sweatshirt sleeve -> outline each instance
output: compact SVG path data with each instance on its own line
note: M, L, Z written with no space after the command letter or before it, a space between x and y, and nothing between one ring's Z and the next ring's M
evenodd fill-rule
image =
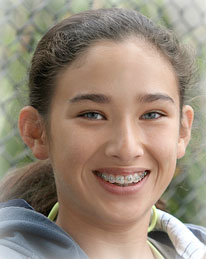
M35 259L66 259L64 258L73 259L88 259L88 257L85 253L73 239L57 225L46 217L32 209L25 201L19 200L9 201L8 203L0 204L0 259L16 259L20 258Z

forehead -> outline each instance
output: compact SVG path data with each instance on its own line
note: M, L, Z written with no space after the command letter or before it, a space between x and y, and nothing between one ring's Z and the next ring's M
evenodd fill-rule
M127 94L130 88L131 90L138 89L138 91L149 91L150 93L155 92L166 91L179 96L177 79L173 68L168 59L153 46L142 39L132 38L120 42L108 41L98 42L89 47L89 49L68 67L58 79L58 87L66 89L70 94L85 91L102 91L105 93L111 93L111 89L117 88L120 92Z
M130 36L124 39L115 41L113 40L100 40L91 44L88 48L84 51L71 63L70 67L76 69L74 68L79 68L84 65L90 63L94 60L97 62L100 61L99 57L101 57L101 61L104 57L111 63L111 59L115 61L115 56L120 60L124 60L124 62L130 59L131 62L131 56L135 59L141 56L145 59L155 59L162 63L174 72L175 76L175 72L169 60L161 51L161 50L145 39L141 37Z

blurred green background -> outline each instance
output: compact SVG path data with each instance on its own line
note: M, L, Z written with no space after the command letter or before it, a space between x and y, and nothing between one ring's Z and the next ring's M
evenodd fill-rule
M176 176L163 197L167 201L168 210L185 222L189 222L199 224L206 226L205 220L206 214L206 175L205 171L206 165L206 141L205 137L206 127L205 105L206 101L205 94L206 76L206 4L201 0L152 0L74 0L67 1L65 0L0 0L0 23L1 27L0 36L0 142L0 178L10 170L28 163L35 160L28 148L24 145L19 136L17 125L18 115L21 108L27 104L27 80L28 70L33 51L37 43L43 34L56 22L74 13L88 9L94 9L104 7L119 7L135 9L150 17L155 21L162 24L175 31L182 41L189 44L196 51L197 61L200 71L200 83L188 91L187 95L189 103L194 107L196 113L193 131L193 136L186 155L182 160L178 161Z

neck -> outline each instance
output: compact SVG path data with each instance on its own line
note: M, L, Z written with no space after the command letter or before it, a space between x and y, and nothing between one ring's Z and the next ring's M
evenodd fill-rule
M85 217L81 217L73 213L71 215L70 211L62 211L60 207L58 217L56 223L68 233L79 245L84 252L88 255L90 259L98 258L99 259L107 258L108 259L124 259L128 258L133 259L137 258L146 259L154 258L152 253L147 243L147 231L149 223L150 217L150 212L148 212L146 216L142 217L142 219L132 222L124 224L105 224L101 222L101 224L95 223L94 225L94 221ZM70 220L64 220L65 218Z

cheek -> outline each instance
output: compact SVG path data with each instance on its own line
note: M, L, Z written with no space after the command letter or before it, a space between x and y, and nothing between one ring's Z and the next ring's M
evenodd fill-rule
M178 150L178 141L179 135L178 128L173 126L167 127L168 128L162 127L161 129L161 127L157 130L153 130L151 134L149 139L148 146L150 146L150 151L153 158L158 162L159 166L169 169L171 166L171 170L175 170L176 163Z
M149 157L149 161L152 161L152 167L154 171L154 173L152 176L152 185L156 193L158 193L157 197L160 197L162 194L166 189L170 183L174 175L176 166L177 156L178 138L178 134L177 130L174 129L172 132L168 131L167 132L163 131L158 131L155 135L153 132L153 137L150 138L150 143L148 143L149 147L148 151Z
M67 201L67 206L73 209L77 206L84 207L81 202L88 204L88 200L91 195L92 190L90 186L93 179L93 175L89 172L91 172L91 166L94 166L99 147L101 146L100 140L93 132L92 134L82 129L78 129L72 125L66 123L63 128L59 123L59 127L53 127L51 134L51 143L50 152L52 164L55 174L58 196L61 201Z
M79 170L83 168L88 163L90 159L92 159L97 151L100 144L95 136L95 134L91 134L91 132L88 132L82 129L78 129L74 127L69 123L65 123L64 126L59 125L59 127L54 127L52 131L51 137L50 154L51 158L56 170L64 170L68 171L72 171L72 175L76 173L75 170Z

